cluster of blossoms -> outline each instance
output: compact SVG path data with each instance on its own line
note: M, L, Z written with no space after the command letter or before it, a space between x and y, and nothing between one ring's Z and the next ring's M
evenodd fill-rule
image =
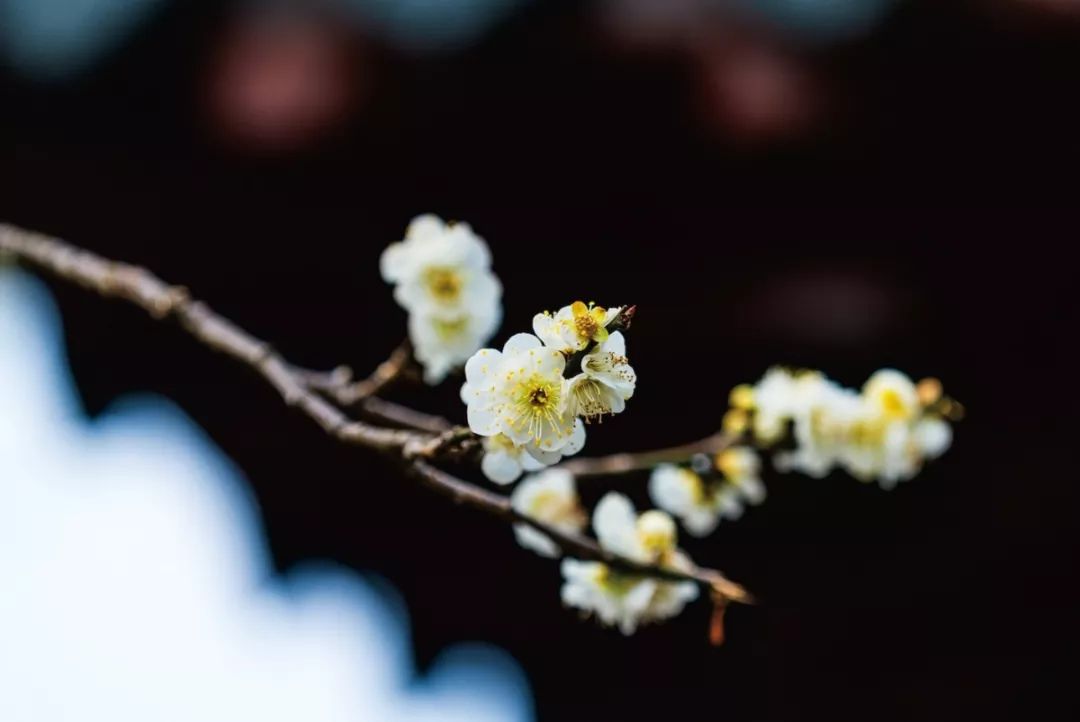
M960 406L942 395L940 382L927 378L917 384L901 372L887 368L874 373L859 391L843 387L816 371L794 371L773 367L757 384L736 387L731 393L731 408L724 420L725 429L736 432L749 431L757 443L766 447L782 443L790 436L793 448L778 451L773 460L780 471L798 471L819 479L838 466L862 481L877 481L887 489L916 475L925 461L942 455L951 444L952 432L947 420Z
M720 452L713 457L701 455L692 459L689 465L662 464L654 469L649 482L649 492L654 504L677 517L692 536L704 536L712 532L723 518L734 520L742 516L745 503L758 504L764 501L766 494L764 485L760 478L761 461L757 453L749 447L733 447Z
M625 634L632 634L638 625L667 619L681 612L686 603L697 598L698 588L694 582L671 582L622 573L602 563L567 558L563 560L561 569L564 580L562 598L564 604L594 615L601 623L617 627ZM689 559L677 546L676 528L673 518L663 511L651 510L639 515L625 496L612 492L600 500L593 513L592 523L598 541L604 549L634 561L685 570L689 567ZM572 475L564 470L554 467L522 481L511 494L511 503L515 510L561 532L580 534L588 522L577 495ZM519 523L514 530L520 544L544 556L557 557L559 547L543 533Z
M465 365L466 381L461 390L471 431L484 438L483 472L490 480L505 484L515 481L523 471L533 471L555 464L565 456L579 452L585 443L584 423L622 412L636 385L636 375L626 356L625 340L619 328L630 314L622 308L606 309L578 301L554 314L538 314L532 323L535 334L519 333L509 338L502 350L480 349Z
M487 245L466 223L448 223L433 215L420 215L409 224L404 240L391 244L382 254L380 265L383 280L395 284L394 297L409 313L408 331L415 358L423 365L425 381L430 384L440 383L452 369L461 365L494 334L501 320L501 284L491 269L491 255Z
M590 522L569 470L554 465L585 446L586 424L623 412L636 387L636 374L628 362L624 333L634 308L606 308L577 301L555 312L535 315L531 333L516 333L500 349L482 348L501 321L501 285L492 272L490 251L466 223L451 224L427 214L412 220L404 240L391 245L382 255L383 278L395 284L395 299L409 311L409 337L428 383L437 383L463 363L466 379L461 391L470 430L483 440L482 473L496 484L510 484L530 472L510 493L510 506L523 520L513 526L518 543L542 556L556 558L565 552L553 535L581 536ZM752 440L759 447L775 447L774 464L781 470L796 470L819 478L839 466L864 481L876 480L887 488L916 475L925 460L943 454L952 441L948 419L960 406L942 396L940 384L931 378L917 384L897 370L878 370L859 391L841 387L818 372L771 368L757 384L735 387L723 429ZM627 496L609 492L596 506L590 521L600 547L631 562L690 573L695 567L677 546L677 519L691 536L706 536L723 520L740 518L746 505L765 501L761 458L752 446L740 445L653 467L647 490L657 508L639 514ZM674 617L699 594L697 584L629 573L603 562L565 558L562 565L562 602L628 634L643 624Z
M466 381L461 390L471 430L484 439L483 473L495 483L509 484L526 471L539 471L517 485L510 496L512 509L554 530L572 535L583 533L588 519L578 497L572 474L561 468L546 468L584 447L585 423L623 412L636 387L636 375L629 363L622 331L633 311L621 308L608 309L578 301L553 313L541 313L533 318L533 334L520 333L510 338L501 351L481 348L465 365ZM698 592L695 582L669 582L620 572L602 563L565 559L562 564L564 604L595 615L597 619L630 635L640 624L675 616ZM668 513L652 509L639 516L627 498L614 492L601 499L591 519L600 546L629 560L679 569L689 567L689 560L676 546L676 524ZM544 556L557 557L561 549L548 535L526 524L516 524L514 532L520 544Z

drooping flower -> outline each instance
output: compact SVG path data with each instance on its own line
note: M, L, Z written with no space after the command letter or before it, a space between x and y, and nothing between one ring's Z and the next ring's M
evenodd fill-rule
M557 351L544 347L538 338L529 334L517 334L508 340L501 352L494 349L481 349L466 362L466 385L461 394L466 403L469 426L479 436L505 435L516 445L525 445L545 464L554 463L543 456L554 455L572 442L574 430L574 417L566 413L564 368L566 358Z
M567 355L583 350L592 342L601 343L607 340L609 334L607 327L619 314L623 308L605 309L595 305L588 305L580 301L574 303L561 309L553 315L547 312L536 315L533 320L533 331L547 347L557 350Z
M501 319L501 285L490 269L491 257L487 246L466 223L445 223L434 215L421 215L410 223L404 240L390 245L382 255L380 263L383 279L395 285L394 297L409 313L408 328L416 359L424 366L425 381L432 384L440 382L451 369L462 364L492 336Z
M698 588L693 582L667 582L620 572L602 563L566 559L562 565L563 578L562 599L565 604L595 615L602 624L618 627L624 634L632 634L638 625L669 618L678 614L688 602L698 597ZM663 511L651 510L638 516L631 502L625 496L613 492L606 495L594 509L593 524L598 540L605 549L637 562L658 564L676 569L687 569L690 560L676 547L676 529L673 519Z
M579 502L572 474L562 469L548 469L525 479L516 487L511 495L511 506L520 513L562 532L576 534L581 532L587 523L587 517ZM548 536L534 528L524 524L516 524L513 529L519 544L543 556L556 557L559 553L559 548Z
M625 340L621 332L615 331L581 359L581 372L569 380L567 401L569 414L582 416L588 421L601 418L606 414L614 415L624 410L626 400L632 397L636 384L636 373L629 363L626 355Z
M575 419L569 443L557 452L543 452L532 444L519 445L502 433L483 438L484 454L481 461L481 470L488 479L499 484L510 484L519 478L523 472L539 471L549 465L557 463L564 457L574 455L584 447L586 436L585 428L580 419Z

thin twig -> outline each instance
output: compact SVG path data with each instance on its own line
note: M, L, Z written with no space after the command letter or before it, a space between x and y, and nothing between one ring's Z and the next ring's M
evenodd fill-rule
M411 346L407 340L397 346L389 357L378 366L372 374L363 379L353 381L351 368L345 366L341 366L328 373L310 372L298 370L306 379L310 387L333 399L339 406L348 407L353 406L387 389L405 370L412 357Z
M167 284L146 269L106 259L53 238L0 223L0 257L9 256L107 297L122 298L148 311L155 319L176 318L185 330L205 345L254 369L278 391L287 405L298 408L332 436L343 442L396 453L407 471L438 492L511 523L527 524L550 537L568 555L601 562L626 572L673 581L692 581L705 587L718 599L739 602L752 601L747 591L715 570L696 567L680 570L639 563L609 552L587 537L562 533L515 511L507 499L438 469L426 460L461 454L477 442L468 429L454 428L425 431L384 428L353 420L314 390L310 374L288 363L267 343L251 335L190 296L186 288ZM582 472L632 469L635 455L627 455L623 460L581 460ZM379 400L375 407L388 417L401 412L420 413ZM703 450L702 441L682 449ZM373 395L365 400L366 404L377 400Z
M559 468L569 471L577 478L613 475L648 470L659 464L682 462L699 453L714 455L738 442L740 436L724 432L719 432L706 438L680 446L635 453L621 453L603 457L583 458L573 458L558 464Z

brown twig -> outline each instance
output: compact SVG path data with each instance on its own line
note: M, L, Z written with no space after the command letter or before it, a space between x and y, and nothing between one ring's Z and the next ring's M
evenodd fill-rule
M328 373L299 371L306 379L309 386L331 398L339 405L345 407L353 406L385 390L404 372L412 357L410 345L407 340L397 346L389 357L384 361L366 378L354 381L350 367L341 366Z
M685 461L696 454L716 454L740 441L740 436L724 432L719 432L706 438L680 446L635 453L621 453L603 457L585 458L573 458L558 464L559 468L567 470L577 478L613 475L648 470L661 463L675 463Z
M267 343L251 335L190 296L186 288L167 284L147 269L103 258L54 238L0 223L0 255L14 258L107 297L122 298L148 311L156 319L174 318L189 333L205 345L251 367L279 392L286 404L302 411L333 437L347 443L396 454L409 473L434 490L510 523L526 524L549 536L567 555L600 562L629 573L675 581L692 581L706 588L717 599L739 602L752 601L747 591L715 570L696 567L680 570L635 562L606 551L588 537L563 533L514 511L509 500L434 467L429 460L443 456L454 456L477 442L466 428L442 428L447 422L369 396L361 402L375 405L367 410L390 419L396 415L404 426L430 426L426 430L385 428L350 419L336 406L318 393L311 374L288 363ZM584 474L628 470L646 454L576 462ZM704 449L702 441L682 448L690 453ZM379 382L373 382L363 388L377 388Z

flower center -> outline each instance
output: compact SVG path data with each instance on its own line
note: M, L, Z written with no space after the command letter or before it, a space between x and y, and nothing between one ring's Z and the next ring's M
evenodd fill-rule
M512 393L514 413L514 425L520 431L526 431L538 444L544 435L545 422L560 435L562 431L559 421L559 404L561 393L560 385L535 373L534 375L517 383Z
M464 282L460 273L452 267L434 266L426 269L424 273L424 281L428 290L435 299L443 303L451 303L457 301L461 293Z
M888 416L894 418L901 418L907 416L907 409L904 400L896 390L892 389L886 389L881 392L879 399L884 412Z
M613 413L609 402L600 383L592 379L587 378L574 384L572 392L572 404L574 415L582 415L585 421L590 423L595 419L602 420L603 415L607 413Z
M598 329L598 323L591 315L588 314L574 317L574 324L576 332L582 339L591 339Z
M467 318L463 317L456 319L449 320L436 317L432 319L432 323L435 330L440 339L444 341L449 341L459 336L465 331L467 324Z

